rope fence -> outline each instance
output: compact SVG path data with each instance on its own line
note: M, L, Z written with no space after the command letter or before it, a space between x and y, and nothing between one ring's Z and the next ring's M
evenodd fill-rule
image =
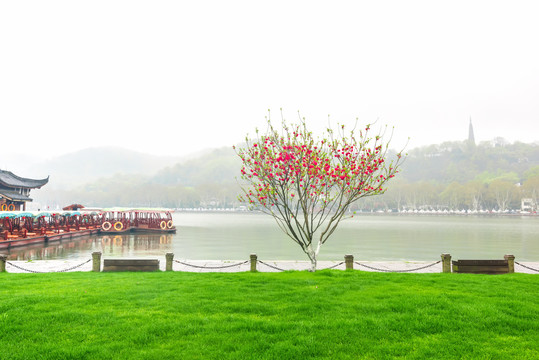
M515 264L518 264L520 266L533 271L538 272L539 272L539 270L537 269L532 268L522 264L516 261L515 260Z
M257 261L257 262L273 269L280 271L289 271L269 264L264 262L260 260Z
M421 271L435 266L442 263L441 272L446 273L456 272L461 273L515 273L515 264L531 271L539 272L539 270L515 261L513 255L505 255L503 260L465 260L451 261L451 254L441 254L441 260L419 267L408 269L392 269L376 267L362 262L354 261L353 255L345 255L344 260L328 267L315 269L319 271L335 269L345 264L344 270L354 270L354 264L373 271L391 273L405 273ZM104 263L103 271L159 271L159 259L105 259L102 263L101 252L94 252L91 259L65 269L59 270L40 271L21 266L7 260L7 255L0 254L0 273L6 271L6 265L29 273L57 273L73 271L92 261L92 272L101 272L101 264ZM310 270L310 268L303 268L296 266L286 269L279 267L275 261L274 265L258 259L256 254L250 254L250 260L229 264L217 265L199 265L174 259L174 253L166 253L166 271L174 271L173 263L179 264L186 267L198 269L220 270L249 265L250 269L245 271L258 272L260 266L278 271L294 271Z
M246 261L239 263L229 265L217 266L202 266L190 264L181 261L175 260L173 261L182 265L195 268L206 269L222 269L234 267L243 265L249 263L249 261Z
M327 270L334 269L343 264L345 264L345 262L341 262L337 264L323 269L319 269L322 270Z
M88 260L82 263L63 270L47 271L40 271L28 269L22 267L17 265L10 262L6 262L7 264L20 270L32 273L55 273L68 272L83 266L93 260L91 259Z
M385 269L377 268L367 265L357 262L353 262L356 264L363 267L368 268L372 270L383 272L389 272L400 273L411 272L421 270L428 268L429 268L442 262L442 260L440 260L436 262L428 265L417 268L412 269L396 270Z

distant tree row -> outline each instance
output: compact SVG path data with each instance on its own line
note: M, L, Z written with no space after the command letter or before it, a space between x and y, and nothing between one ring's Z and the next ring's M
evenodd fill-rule
M410 182L404 179L397 179L391 183L387 192L378 197L357 202L352 209L365 211L390 210L396 211L411 210L496 210L502 211L521 208L521 199L526 198L532 199L535 204L539 204L539 174L530 177L520 184L516 183L510 174L502 174L488 182L478 179L464 183L452 182L447 185L432 181ZM54 206L64 206L70 203L79 202L89 206L134 206L180 208L236 208L242 205L237 199L239 187L236 182L220 183L203 183L195 186L169 185L157 184L141 178L134 179L130 176L120 176L113 178L105 179L78 189L69 191L51 191L39 201Z
M431 181L409 182L402 180L398 180L393 183L385 194L376 199L368 199L357 204L356 210L391 210L395 211L416 210L442 210L497 211L520 210L522 199L531 199L536 211L539 203L539 175L528 178L521 184L500 177L488 182L484 182L479 179L461 183L455 181L446 185Z

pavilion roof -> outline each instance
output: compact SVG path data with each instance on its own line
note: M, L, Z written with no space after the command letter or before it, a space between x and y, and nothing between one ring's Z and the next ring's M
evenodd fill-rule
M76 210L82 209L86 207L80 204L72 204L62 208L62 210L66 211L71 210Z
M0 189L0 196L1 196L8 199L12 201L32 201L32 200L29 196L20 194L20 193L16 191L12 191L4 189Z
M48 183L49 177L45 179L32 179L20 177L16 175L9 171L4 170L0 170L0 184L8 187L31 188L39 188Z

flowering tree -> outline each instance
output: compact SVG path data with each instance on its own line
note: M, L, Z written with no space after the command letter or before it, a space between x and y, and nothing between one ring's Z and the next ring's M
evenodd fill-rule
M246 138L246 145L235 150L242 161L241 177L244 181L240 201L249 203L251 208L257 208L264 212L273 216L279 226L307 255L311 262L311 271L316 271L317 257L321 246L326 242L336 229L340 221L347 216L350 205L358 199L369 196L382 194L386 189L385 185L398 171L402 158L400 153L389 164L386 160L389 142L383 143L382 133L370 138L370 124L357 133L353 130L345 134L345 126L340 126L337 133L328 128L326 138L315 139L307 127L304 119L300 119L299 123L288 126L282 119L282 131L275 130L268 116L268 132L261 136L258 131L255 139Z

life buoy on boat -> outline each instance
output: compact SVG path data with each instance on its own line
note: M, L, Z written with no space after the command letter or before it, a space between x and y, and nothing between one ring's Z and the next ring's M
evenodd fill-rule
M14 204L10 204L8 207L9 212L10 211L13 211L15 208Z
M165 220L161 221L160 226L161 229L164 230L166 229L167 225L165 221L163 221Z
M121 231L123 229L123 225L122 222L118 221L114 224L114 229L117 231Z
M102 229L105 231L109 231L111 229L112 225L110 222L107 221L102 224Z
M172 220L170 220L167 222L167 226L170 230L173 226L173 224Z
M6 204L2 204L1 209L3 211L7 211L7 205Z

